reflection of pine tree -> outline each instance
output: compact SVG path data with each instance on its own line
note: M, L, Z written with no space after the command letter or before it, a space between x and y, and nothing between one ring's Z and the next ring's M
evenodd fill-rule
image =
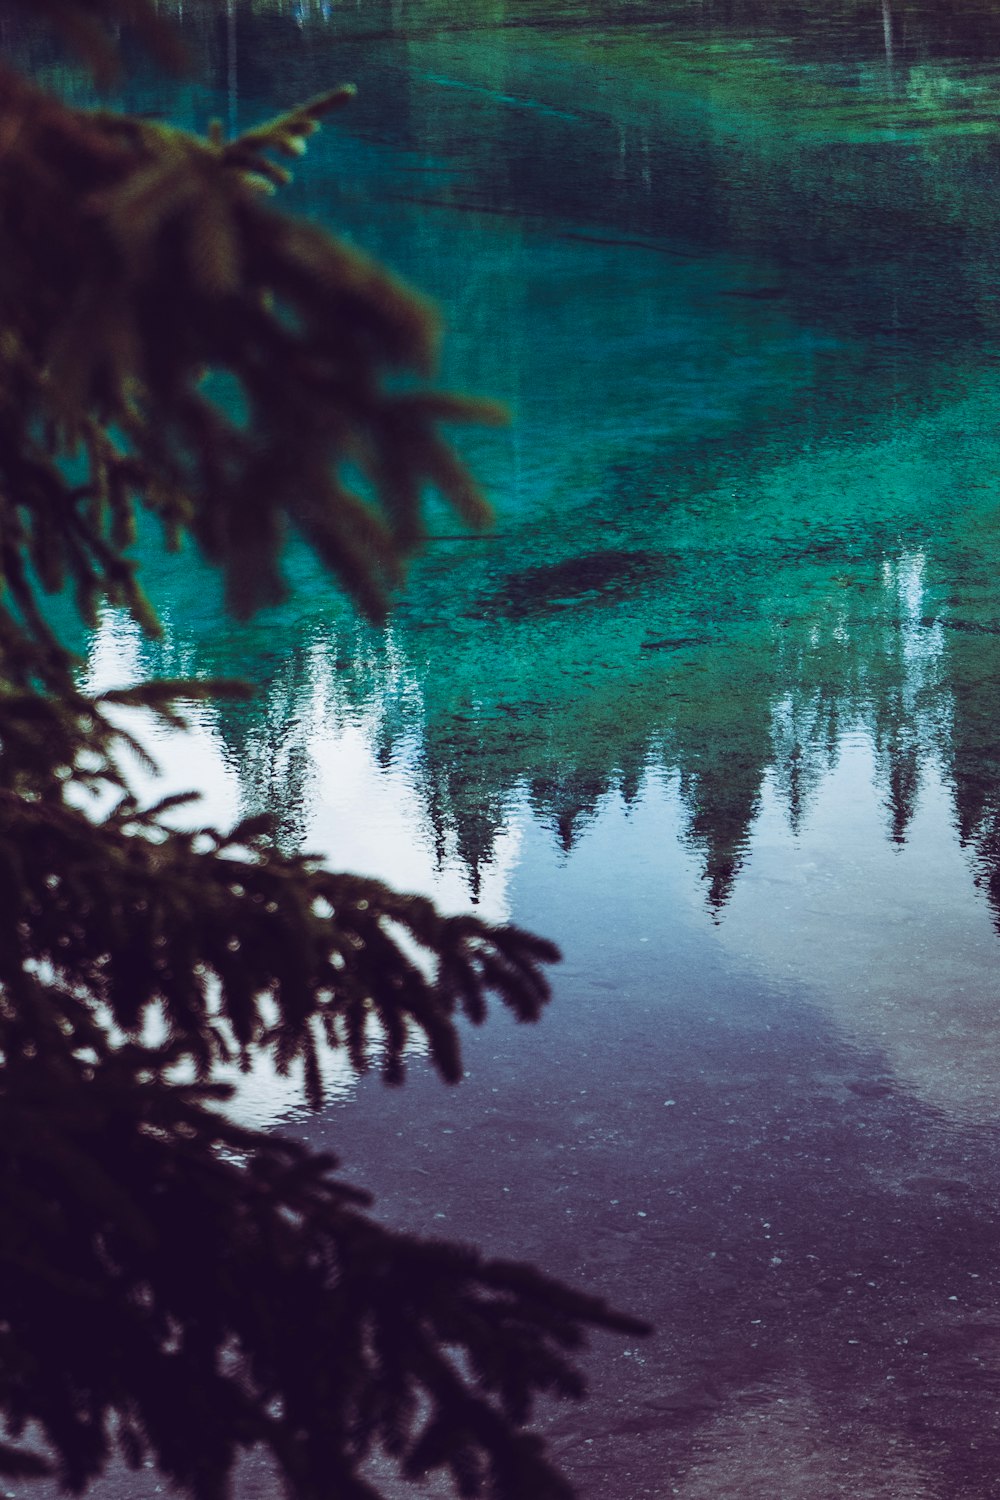
M749 832L758 809L760 788L767 765L766 755L760 761L747 757L743 751L715 753L711 767L681 776L681 796L689 809L688 838L702 856L709 909L717 915L729 899L749 846Z
M530 788L530 798L533 809L551 828L561 849L567 854L572 850L587 822L593 818L600 802L610 788L610 774L594 776L573 768L568 768L558 775L533 779Z
M954 788L957 827L962 844L972 852L977 884L984 890L1000 927L1000 745L996 729L995 691L1000 669L1000 638L993 621L980 621L971 609L969 618L949 617L946 631L949 674L952 686L952 714L942 756Z
M914 814L921 782L922 748L906 722L896 722L877 742L880 776L885 786L885 798L890 818L890 832L892 840L898 847L903 845Z
M497 841L507 822L509 799L503 788L498 791L483 784L475 772L438 758L425 746L420 758L417 781L424 798L433 835L436 863L440 871L453 856L465 871L473 904L479 904L485 871L493 863Z
M307 655L296 655L283 662L279 675L259 688L252 704L221 703L215 711L214 724L224 747L224 759L238 779L241 791L241 812L249 818L268 813L272 818L276 847L290 854L303 849L313 803L314 766L309 745L312 696Z
M836 695L828 691L814 690L796 684L796 691L787 695L774 707L772 727L774 749L773 778L778 795L784 806L791 831L798 834L809 805L825 772L835 756L838 736L838 707Z

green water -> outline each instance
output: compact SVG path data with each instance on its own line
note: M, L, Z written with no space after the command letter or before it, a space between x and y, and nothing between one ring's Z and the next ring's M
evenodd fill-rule
M492 534L465 538L443 513L385 632L362 626L294 543L287 558L291 600L245 627L225 619L214 580L195 558L163 561L150 541L147 577L168 629L155 647L110 613L90 651L95 681L149 672L242 673L260 684L254 703L205 713L191 752L163 743L167 780L206 787L213 808L278 811L284 841L555 935L566 954L552 1011L535 1034L495 1023L469 1043L467 1084L446 1095L420 1069L400 1095L331 1075L330 1109L306 1119L274 1080L256 1079L240 1108L335 1146L393 1219L535 1259L654 1318L659 1335L641 1350L601 1347L592 1405L549 1426L583 1497L1000 1497L997 1120L1000 1109L1000 577L999 27L991 12L874 4L779 10L747 5L490 3L411 4L243 6L211 23L197 8L185 21L207 83L137 88L131 102L192 121L250 122L347 77L359 85L358 105L312 145L289 199L381 257L439 300L447 316L441 380L509 403L511 427L462 439L498 513Z

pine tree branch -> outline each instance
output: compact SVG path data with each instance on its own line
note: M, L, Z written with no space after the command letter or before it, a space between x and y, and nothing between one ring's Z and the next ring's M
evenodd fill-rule
M582 1394L573 1358L588 1328L641 1332L641 1325L525 1266L483 1261L473 1250L388 1232L365 1213L365 1197L331 1177L332 1161L225 1119L226 1089L208 1081L216 1063L270 1052L280 1070L301 1066L308 1100L321 1102L323 1046L399 1082L410 1038L422 1035L443 1078L459 1078L459 1020L480 1024L494 995L520 1020L536 1019L547 1000L552 945L521 930L439 913L430 902L274 849L266 820L180 833L168 825L179 798L142 808L119 768L122 749L145 754L117 716L138 706L180 726L185 700L233 685L159 683L88 697L49 622L44 596L71 589L85 621L108 599L157 630L127 549L143 508L161 520L168 546L190 536L225 576L230 606L242 615L284 593L280 553L294 528L365 612L378 619L424 536L425 500L436 489L467 525L483 525L490 510L441 426L500 418L498 408L423 388L434 369L437 329L431 309L384 270L316 225L280 216L267 201L320 123L351 94L337 89L231 141L115 114L72 110L0 64L0 1415L13 1442L0 1444L0 1474L37 1473L45 1462L16 1440L38 1423L60 1483L78 1492L103 1470L115 1447L136 1467L150 1459L195 1500L223 1500L239 1452L263 1444L296 1500L378 1500L364 1464L381 1453L409 1477L443 1468L460 1494L502 1500L564 1500L571 1492L527 1428L539 1397ZM17 0L58 27L105 79L117 61L111 28L126 20L163 59L177 53L150 0ZM81 810L81 795L113 792L117 803L100 819ZM168 1035L160 1048L142 1043L154 1013Z
M385 1079L400 1082L412 1035L422 1035L441 1077L454 1083L461 1075L457 1018L480 1024L492 992L522 1021L536 1020L550 993L542 966L559 957L553 945L515 927L494 927L471 915L443 916L427 898L401 895L373 879L330 873L315 859L277 854L260 829L172 831L160 821L177 799L145 812L126 796L106 819L96 824L75 806L34 800L0 789L0 849L17 850L16 864L0 865L0 985L16 985L25 971L50 973L59 983L45 998L85 992L127 1036L140 1036L153 1013L160 1012L176 1049L206 1075L214 1063L238 1057L246 1067L257 1053L271 1049L281 1072L303 1062L314 1105L322 1100L316 1041L345 1049L354 1070L366 1071L377 1053ZM20 1025L30 1028L31 1016L22 1006Z
M511 1437L529 1421L539 1394L579 1395L581 1384L567 1359L589 1327L641 1333L642 1326L522 1265L484 1261L472 1250L386 1231L361 1212L364 1196L330 1177L331 1161L288 1142L239 1129L205 1103L221 1091L165 1083L159 1058L134 1047L119 1051L92 1068L52 1046L42 1055L7 1062L0 1080L0 1348L32 1350L30 1363L0 1358L0 1406L15 1427L40 1422L67 1487L81 1490L107 1463L117 1420L120 1445L135 1465L149 1455L169 1478L199 1500L220 1500L238 1450L262 1443L274 1453L296 1497L329 1496L332 1475L345 1485L335 1493L366 1493L361 1470L369 1455L386 1452L414 1476L440 1466L452 1471L460 1493L511 1500L569 1495L535 1439Z
M395 390L386 382L403 372L426 377L435 360L436 322L429 308L385 271L316 225L279 216L260 198L259 183L277 175L268 153L296 154L325 115L351 96L339 89L229 143L152 122L68 109L7 71L0 78L0 202L7 254L0 268L0 322L5 342L0 441L0 514L31 538L43 587L58 588L70 576L87 614L103 593L121 600L150 622L132 570L120 555L120 539L133 531L136 505L153 509L173 537L187 530L226 576L231 606L241 615L284 595L279 556L288 525L300 532L364 610L378 618L409 557L424 540L423 499L436 488L468 525L482 525L491 514L474 480L440 435L440 422L497 420L499 410L483 402Z

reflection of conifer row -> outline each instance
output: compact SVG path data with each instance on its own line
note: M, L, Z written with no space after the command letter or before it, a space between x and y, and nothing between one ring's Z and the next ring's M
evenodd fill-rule
M556 633L536 632L534 673L520 677L519 623L498 619L475 639L491 664L481 679L469 674L482 657L435 657L419 692L411 685L412 670L390 664L400 648L426 654L426 635L409 624L396 626L391 651L366 635L353 665L346 642L312 657L312 699L326 703L317 715L334 730L345 714L364 712L377 722L387 761L404 745L420 745L414 771L441 865L454 855L463 863L474 889L493 856L496 840L525 784L532 810L568 852L610 793L634 800L650 768L677 774L691 845L702 854L710 907L722 909L742 866L765 780L771 781L793 832L801 827L817 789L835 763L843 735L864 731L875 748L876 774L886 800L891 836L902 841L918 795L921 764L939 753L949 685L925 627L902 616L894 582L881 586L859 574L855 583L836 584L821 608L741 646L714 644L682 617L672 627L684 651L640 652L641 675L629 659L608 675L602 690L581 698L571 673L564 697L535 698L551 651L555 671L578 639L585 641L585 658L614 657L615 645L604 634L621 629L620 608L555 613ZM236 711L271 727L257 730L277 746L289 702L276 682L272 707ZM662 608L656 594L635 604L641 643L645 613ZM676 576L663 586L676 612L685 597ZM232 672L237 665L224 656L209 654L212 670ZM478 706L456 707L465 687L479 694ZM699 670L690 672L692 638L700 645Z

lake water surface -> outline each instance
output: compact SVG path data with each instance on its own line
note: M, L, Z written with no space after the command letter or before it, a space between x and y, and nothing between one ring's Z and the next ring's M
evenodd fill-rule
M243 627L226 620L207 570L150 556L147 577L168 629L156 646L111 612L90 650L95 683L155 672L242 673L261 686L253 704L203 711L192 744L162 743L167 782L206 789L213 813L277 810L285 843L553 936L565 952L551 1009L534 1030L495 1017L467 1042L467 1080L448 1091L415 1058L402 1092L331 1069L329 1107L308 1116L289 1083L256 1075L238 1099L242 1114L334 1148L391 1221L537 1262L654 1321L649 1341L598 1340L590 1358L593 1399L542 1422L583 1499L683 1496L683 1500L952 1500L1000 1496L1000 310L1000 29L990 14L881 4L768 9L747 4L358 2L234 7L214 23L187 16L206 84L143 87L131 101L194 122L248 123L348 78L359 100L313 143L289 199L388 261L444 307L443 381L508 402L511 427L464 439L498 511L493 533L468 539L444 513L387 631L366 628L294 549L292 602ZM248 1468L240 1496L274 1494L268 1478Z

